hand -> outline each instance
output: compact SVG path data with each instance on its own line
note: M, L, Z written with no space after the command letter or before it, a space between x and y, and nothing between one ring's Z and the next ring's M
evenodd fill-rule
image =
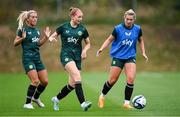
M57 41L57 39L53 37L50 36L49 39L50 42L54 41L53 40Z
M97 58L99 56L102 51L102 49L99 49L96 54Z
M147 55L144 53L142 54L145 59L146 59L146 63L149 61Z
M55 32L49 37L49 41L52 42L53 40L57 41L56 37L57 39L57 33Z
M86 51L82 51L81 57L83 61L85 58L86 60L87 56Z
M26 30L25 32L23 28L22 33L22 39L25 39L26 37Z
M49 38L51 31L49 28L50 27L46 27L44 31L46 38Z

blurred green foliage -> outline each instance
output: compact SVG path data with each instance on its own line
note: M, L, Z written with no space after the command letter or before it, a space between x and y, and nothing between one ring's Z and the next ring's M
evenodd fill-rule
M68 9L72 6L79 7L84 11L85 11L87 17L86 21L92 23L107 23L115 21L116 18L117 20L117 13L118 11L121 16L125 10L132 8L134 3L136 4L135 10L138 11L138 8L140 10L144 10L139 12L146 14L146 8L153 8L153 13L146 17L139 17L139 22L141 23L160 24L164 25L168 23L169 24L175 24L180 23L180 0L155 0L157 1L149 0L111 0L113 1L105 0L15 0L17 1L9 0L1 0L0 9L0 24L4 24L9 23L16 19L21 10L25 10L34 9L36 10L43 15L47 17L42 17L53 23L57 21L66 19L68 15ZM111 16L110 20L112 20L113 21L106 20L107 19L107 14ZM57 13L61 13L59 15L59 17ZM112 14L115 13L114 15Z
M84 12L83 22L89 31L92 47L89 52L89 56L84 64L84 68L90 70L105 70L109 68L109 64L110 60L108 50L104 52L102 56L98 58L94 57L96 52L104 41L109 35L112 31L114 26L123 21L123 16L125 11L132 8L136 11L137 17L136 23L141 25L143 30L143 36L145 40L146 49L150 60L149 64L145 64L144 60L139 51L137 57L138 70L161 71L180 71L180 60L179 62L180 55L179 51L180 51L179 41L180 33L180 0L14 0L1 0L0 9L0 72L12 72L23 71L21 63L21 47L19 46L16 48L13 47L13 41L16 34L17 24L16 20L20 12L24 10L28 10L33 9L38 12L38 28L43 32L44 26L50 26L52 33L57 26L64 22L69 20L69 9L71 6L78 7ZM54 46L54 45L47 43L41 49L42 56L43 60L49 71L59 70L60 63L58 58L59 54L59 43Z

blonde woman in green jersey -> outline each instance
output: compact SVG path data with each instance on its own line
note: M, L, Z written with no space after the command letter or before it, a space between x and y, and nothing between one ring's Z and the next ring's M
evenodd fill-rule
M37 12L33 10L28 10L30 11L24 11L19 15L18 20L19 26L18 24L17 35L14 41L14 46L22 45L23 52L22 55L22 60L25 71L31 82L29 86L27 91L26 102L23 107L27 109L34 109L33 104L32 106L31 100L33 101L41 107L44 107L44 105L39 98L40 94L43 92L46 87L48 83L48 77L47 72L41 60L39 51L39 47L45 43L48 38L50 34L50 31L48 27L44 30L45 35L44 37L40 39L40 33L39 29L36 28L37 20Z

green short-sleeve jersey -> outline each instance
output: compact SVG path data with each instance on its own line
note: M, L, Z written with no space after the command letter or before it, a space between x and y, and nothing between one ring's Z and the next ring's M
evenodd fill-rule
M75 28L73 28L70 24L70 22L67 22L63 24L56 29L57 34L60 35L61 35L61 47L62 45L61 53L61 57L64 56L69 56L73 58L71 59L77 60L81 60L82 44L82 40L88 38L86 37L90 37L89 36L88 32L84 26L80 24Z
M26 37L22 42L21 44L23 49L23 54L24 58L26 56L32 55L30 56L35 55L39 55L39 46L40 32L37 28L33 28L28 26L24 26L23 29L26 33ZM20 30L18 30L17 33L18 36L22 37L22 31Z

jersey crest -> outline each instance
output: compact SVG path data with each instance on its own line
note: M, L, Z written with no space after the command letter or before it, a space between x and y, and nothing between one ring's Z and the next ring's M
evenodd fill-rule
M78 31L78 35L81 36L82 35L82 31Z

